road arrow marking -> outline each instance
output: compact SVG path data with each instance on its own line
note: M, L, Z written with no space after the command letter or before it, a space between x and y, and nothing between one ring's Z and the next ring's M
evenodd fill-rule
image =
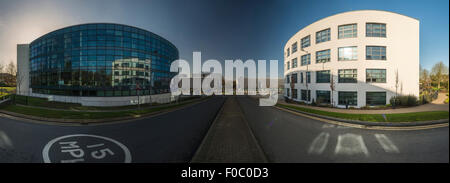
M329 136L330 136L329 133L322 132L315 138L309 148L308 153L311 154L322 154L322 153L325 149L328 142Z
M375 136L377 140L380 144L384 150L385 152L390 153L399 153L399 151L397 147L394 144L386 135L382 134L375 134Z
M369 155L369 153L361 135L357 135L349 133L346 134L338 136L338 140L337 145L335 150L335 154L353 155L358 154L364 154L367 158Z

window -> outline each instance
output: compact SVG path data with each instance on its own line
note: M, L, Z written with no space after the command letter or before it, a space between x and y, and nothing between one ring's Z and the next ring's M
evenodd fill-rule
M338 26L338 37L339 39L348 38L352 38L357 37L357 24L347 24L349 25L344 25Z
M344 47L338 48L338 60L341 61L357 60L357 47L355 46L351 46L353 47Z
M330 70L325 70L327 71L316 71L316 83L330 83Z
M338 82L341 83L357 83L357 69L340 69L342 70L338 70Z
M308 65L310 64L310 54L306 54L306 55L301 56L301 66Z
M292 83L297 83L297 77L298 79L297 74L297 73L293 74L292 75Z
M378 23L367 23L366 26L366 37L386 37L386 24Z
M300 82L303 83L303 73L300 73Z
M316 44L319 43L323 42L330 41L330 30L329 28L318 32L316 32Z
M322 90L316 90L316 103L321 104L329 104L331 103L330 96L330 91Z
M371 106L382 105L386 105L386 92L366 92L366 105Z
M297 43L296 41L293 45L292 43L292 54L296 52L297 52Z
M301 48L305 48L310 46L310 35L307 36L301 39Z
M286 83L291 83L289 82L290 80L290 76L288 75L286 75Z
M366 60L386 60L386 47L384 46L366 46Z
M311 83L311 77L310 72L306 72L306 81L307 83Z
M366 82L369 83L386 83L386 69L367 69L366 72Z
M310 101L310 90L301 90L301 100L306 101Z
M287 65L287 70L291 69L290 68L290 62L288 60Z
M288 89L287 88L286 93L287 97L290 97L290 90Z
M290 55L290 49L288 47L287 52L287 57L291 56Z
M292 68L297 68L298 63L297 62L297 58L293 58L295 59L292 59Z
M338 94L338 104L341 105L357 105L357 92L339 91Z
M319 51L316 52L316 63L322 63L329 62L330 60L330 49L327 50Z
M298 96L297 89L292 89L292 98L294 99L298 99Z

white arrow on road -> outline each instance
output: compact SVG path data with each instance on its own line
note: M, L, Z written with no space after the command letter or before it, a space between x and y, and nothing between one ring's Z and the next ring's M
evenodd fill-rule
M329 136L330 136L329 133L322 132L315 138L309 148L308 153L311 154L322 154L322 153L325 149L328 142Z
M392 153L399 153L399 151L397 147L386 135L382 134L375 134L375 136L377 140L380 144L384 150L385 152Z

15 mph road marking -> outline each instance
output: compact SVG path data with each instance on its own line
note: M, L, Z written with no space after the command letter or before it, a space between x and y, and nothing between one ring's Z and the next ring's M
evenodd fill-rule
M106 162L127 163L131 163L131 154L129 150L126 146L119 142L113 139L106 137L94 135L86 134L75 134L73 135L68 135L59 137L52 140L47 143L44 148L42 152L43 156L43 161L46 163L65 163L88 162Z
M394 144L386 135L382 134L375 134L375 136L377 140L380 144L381 145L385 152L392 153L399 153L399 151L397 147Z

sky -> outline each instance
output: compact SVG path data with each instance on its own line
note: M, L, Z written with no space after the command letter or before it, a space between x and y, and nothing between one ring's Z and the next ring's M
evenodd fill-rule
M279 76L283 76L283 48L288 39L305 26L323 18L339 13L354 10L369 9L391 11L415 18L420 20L420 63L423 68L430 69L436 62L443 61L448 67L449 59L449 0L360 0L356 1L348 0L322 0L318 1L290 0L246 0L147 0L0 0L0 63L5 64L16 59L16 44L29 43L40 36L56 29L76 24L99 22L121 23L134 26L148 30L165 38L174 44L179 49L181 58L192 62L192 51L202 51L202 60L213 59L221 61L228 59L250 59L279 60Z

